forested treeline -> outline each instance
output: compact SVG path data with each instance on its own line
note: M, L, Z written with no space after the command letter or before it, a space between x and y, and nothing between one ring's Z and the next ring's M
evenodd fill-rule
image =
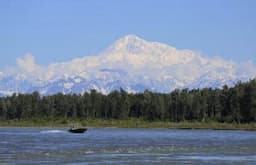
M0 116L1 120L39 118L44 118L49 119L60 118L69 119L67 118L78 119L94 118L113 119L122 119L137 118L149 121L170 121L174 122L187 121L211 121L226 122L247 123L256 121L256 81L255 79L245 83L239 83L234 87L230 88L224 85L223 89L213 89L209 88L192 90L185 89L181 90L175 90L172 92L167 94L159 93L154 93L147 90L144 93L130 94L123 90L118 91L114 91L107 95L104 95L92 89L90 93L85 93L81 95L75 94L64 95L60 93L50 96L40 96L38 92L35 92L31 94L13 94L12 96L0 98Z

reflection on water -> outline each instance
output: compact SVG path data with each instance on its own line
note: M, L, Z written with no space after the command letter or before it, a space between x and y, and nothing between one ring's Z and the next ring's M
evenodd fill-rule
M91 164L256 164L256 132L250 131L223 131L201 130L185 130L163 129L89 129L85 134L74 134L68 133L65 129L27 128L0 128L0 164Z

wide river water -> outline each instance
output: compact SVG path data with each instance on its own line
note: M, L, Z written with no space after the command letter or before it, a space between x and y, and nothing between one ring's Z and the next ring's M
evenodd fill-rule
M256 132L250 131L193 130L157 129L115 129L111 128L103 129L89 129L85 134L75 134L69 133L63 128L0 128L0 164L22 164L26 165L33 164L45 164L49 165L62 164L78 165L89 164L164 164L247 164L256 164Z

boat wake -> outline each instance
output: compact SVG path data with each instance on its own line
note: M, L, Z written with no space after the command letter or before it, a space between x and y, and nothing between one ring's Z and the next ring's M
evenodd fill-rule
M44 130L42 131L39 132L45 134L54 133L66 133L66 131L60 130Z

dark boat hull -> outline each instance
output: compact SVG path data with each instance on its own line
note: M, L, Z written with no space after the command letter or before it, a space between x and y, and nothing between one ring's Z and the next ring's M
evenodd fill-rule
M83 133L88 130L86 129L88 128L79 128L75 129L69 129L68 131L71 133Z

